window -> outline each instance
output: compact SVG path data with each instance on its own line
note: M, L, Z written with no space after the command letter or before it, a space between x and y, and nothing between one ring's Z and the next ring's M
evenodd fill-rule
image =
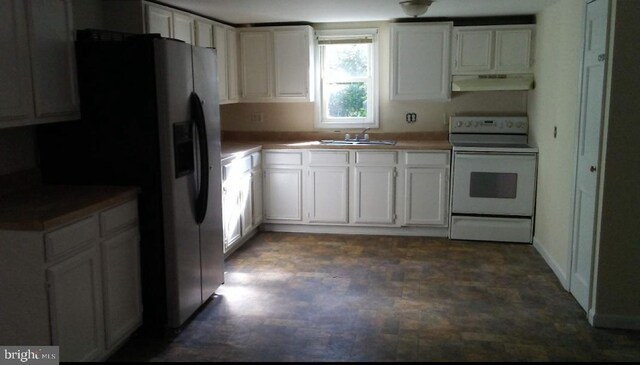
M378 120L377 49L377 29L350 29L348 30L329 30L316 32L319 51L316 63L317 84L316 119L316 128L366 128L379 126Z

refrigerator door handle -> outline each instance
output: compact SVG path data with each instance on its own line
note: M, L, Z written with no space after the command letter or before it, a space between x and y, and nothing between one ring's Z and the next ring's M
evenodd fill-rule
M195 124L198 138L200 169L200 178L199 191L197 195L195 204L196 222L197 224L201 224L206 216L208 196L209 178L209 156L208 152L205 117L201 99L196 92L192 92L191 97L191 111Z

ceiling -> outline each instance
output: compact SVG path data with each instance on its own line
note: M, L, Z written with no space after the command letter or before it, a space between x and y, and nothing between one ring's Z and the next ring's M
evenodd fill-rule
M407 17L402 11L397 0L158 0L156 1L232 24L243 24L297 22L323 23L332 22L381 21ZM470 17L491 16L530 15L535 14L545 7L560 0L436 0L422 18L437 17Z

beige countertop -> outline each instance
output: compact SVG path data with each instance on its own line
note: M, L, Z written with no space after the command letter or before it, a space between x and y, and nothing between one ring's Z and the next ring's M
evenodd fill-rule
M55 186L42 185L0 196L0 229L15 230L31 230L44 231L73 221L77 219L94 213L105 208L135 198L139 189L132 187L102 186Z
M344 149L371 150L378 150L382 149L389 150L450 150L451 146L449 142L445 140L427 140L423 141L411 140L398 140L395 145L323 145L318 140L310 141L299 141L222 141L221 157L224 159L233 155L242 156L263 149Z

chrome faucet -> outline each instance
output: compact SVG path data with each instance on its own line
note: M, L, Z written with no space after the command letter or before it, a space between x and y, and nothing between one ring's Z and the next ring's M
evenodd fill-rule
M365 128L360 134L356 134L356 140L360 140L367 141L369 139L367 134L365 133L371 128ZM361 136L363 137L360 137Z

